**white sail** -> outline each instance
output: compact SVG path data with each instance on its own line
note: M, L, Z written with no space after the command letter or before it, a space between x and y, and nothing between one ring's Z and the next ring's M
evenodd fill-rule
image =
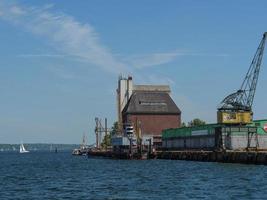
M20 152L24 151L23 150L22 145L20 145Z
M27 153L30 152L26 150L23 144L24 143L21 143L20 148L20 153Z

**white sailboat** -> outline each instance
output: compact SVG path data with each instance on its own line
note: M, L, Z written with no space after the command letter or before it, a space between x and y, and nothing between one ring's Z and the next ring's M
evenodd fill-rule
M27 153L30 152L26 150L22 142L20 145L20 151L18 152L23 153Z

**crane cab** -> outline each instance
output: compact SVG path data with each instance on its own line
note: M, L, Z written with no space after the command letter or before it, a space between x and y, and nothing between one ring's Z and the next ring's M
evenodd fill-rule
M220 124L248 124L252 122L253 117L253 113L249 111L219 111L221 110L217 111L217 122Z

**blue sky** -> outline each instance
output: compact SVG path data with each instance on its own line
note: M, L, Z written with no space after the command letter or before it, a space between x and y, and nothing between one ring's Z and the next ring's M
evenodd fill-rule
M262 36L267 29L267 2L262 0L256 2L247 0L225 1L170 0L166 1L154 0L135 1L109 0L72 1L62 0L55 1L49 0L38 1L30 0L11 1L7 0L0 0L0 112L0 143L38 142L57 143L80 143L83 132L89 135L89 144L94 141L94 120L96 116L102 118L107 117L110 126L116 119L116 98L115 93L118 75L132 75L135 84L170 84L172 91L172 97L182 111L182 120L186 122L197 117L211 123L216 121L216 107L225 96L239 88ZM254 113L255 119L267 118L266 98L267 68L266 55L264 55L262 67L254 103Z

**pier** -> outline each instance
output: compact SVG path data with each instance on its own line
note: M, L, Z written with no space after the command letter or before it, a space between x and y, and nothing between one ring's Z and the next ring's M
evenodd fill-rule
M110 150L106 151L100 150L102 151L96 150L91 150L87 152L88 157L100 157L104 158L121 159L125 159L132 160L130 159L143 160L153 158L155 158L155 154L142 153L143 154L137 153L132 153L132 154L128 152L117 152Z
M267 150L261 151L207 151L196 151L192 150L190 151L157 151L156 154L156 158L159 159L183 160L193 161L212 162L232 163L249 164L257 164L266 165L267 163Z
M267 165L267 150L255 151L256 150L246 151L208 151L190 150L185 151L157 151L151 154L143 154L145 155L135 154L131 155L125 152L118 153L120 152L106 151L89 151L87 155L90 157L98 157L116 159L155 159L178 160L196 161L205 162L212 162L231 163L250 164L263 165Z

